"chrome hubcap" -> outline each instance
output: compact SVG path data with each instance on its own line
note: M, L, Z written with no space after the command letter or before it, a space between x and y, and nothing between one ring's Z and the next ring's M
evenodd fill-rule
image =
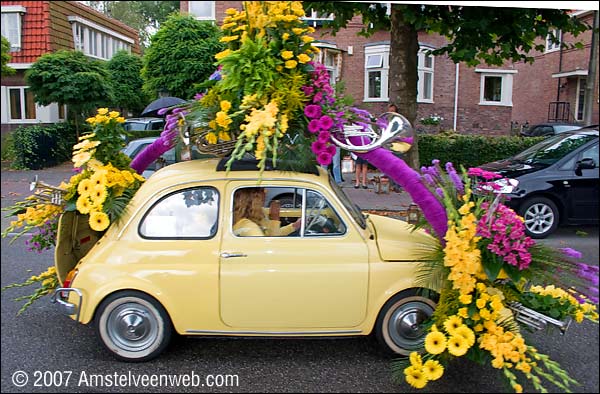
M115 308L110 314L107 321L107 330L108 334L114 343L120 348L127 351L139 352L153 345L156 341L158 337L158 324L155 317L147 308L142 305L134 303L126 303Z
M389 333L391 338L396 345L403 349L408 349L418 350L422 345L424 340L425 332L422 323L430 317L433 313L433 308L426 304L418 302L409 302L396 309L390 318L388 325Z
M541 234L549 230L552 226L554 222L554 215L551 208L544 204L535 204L530 207L525 213L524 217L526 226L528 230L532 233L537 234Z

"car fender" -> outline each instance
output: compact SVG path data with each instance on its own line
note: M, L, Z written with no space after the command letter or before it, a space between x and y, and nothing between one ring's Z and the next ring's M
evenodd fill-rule
M134 276L120 277L110 276L114 277L109 281L98 281L95 285L91 285L84 283L78 283L76 278L72 287L78 288L82 291L83 295L80 318L80 323L84 324L88 324L92 322L95 316L97 310L102 301L112 294L122 291L128 290L139 291L147 294L153 297L162 305L173 322L170 311L173 304L166 293L162 292L159 287L154 284L150 281Z

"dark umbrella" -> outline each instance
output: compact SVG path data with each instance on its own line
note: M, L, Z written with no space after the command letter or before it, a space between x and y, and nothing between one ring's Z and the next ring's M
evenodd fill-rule
M180 98L176 97L160 97L152 102L145 108L141 114L141 116L148 117L155 117L159 116L157 112L161 109L186 103L186 101Z

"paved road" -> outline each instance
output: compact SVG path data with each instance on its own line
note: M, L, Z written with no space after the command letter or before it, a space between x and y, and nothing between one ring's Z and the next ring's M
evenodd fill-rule
M279 339L177 338L170 348L159 359L143 364L128 364L115 361L97 342L93 328L80 325L58 314L46 299L37 302L22 315L15 317L21 303L13 302L12 298L29 293L27 289L12 289L1 294L1 392L129 392L133 391L166 392L420 392L405 384L392 382L390 370L391 360L378 351L374 340L370 337L343 339ZM599 391L598 366L598 325L586 322L571 327L566 335L562 336L556 332L545 334L526 334L528 341L542 353L548 354L582 384L574 392L595 393ZM500 377L500 373L489 366L481 367L460 358L454 362L441 380L427 386L427 392L462 392L466 393L511 392ZM43 270L52 263L52 252L38 254L26 252L21 239L9 247L7 239L2 239L1 286L20 281ZM544 241L556 246L567 245L582 251L588 264L598 265L598 227L565 228ZM151 386L108 386L116 374L124 379L150 377L154 374L188 376L195 386L177 387L173 385ZM18 174L14 182L2 172L2 205L9 203L12 198L22 199L13 193L27 193L28 174ZM25 372L30 380L22 387L15 386L12 379L22 382L23 375L19 371ZM58 171L46 170L42 179L58 176ZM208 386L227 380L235 386ZM64 382L59 387L55 384L61 376ZM554 386L548 385L550 392L555 391ZM103 387L97 377L102 375ZM64 386L68 376L70 385Z

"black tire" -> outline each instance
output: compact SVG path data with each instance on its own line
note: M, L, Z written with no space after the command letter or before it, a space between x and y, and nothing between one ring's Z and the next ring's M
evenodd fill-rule
M101 303L95 315L95 324L97 335L103 346L119 360L130 362L141 362L148 361L158 356L168 346L173 333L172 322L161 304L152 297L144 293L135 291L124 291L112 294Z
M413 351L422 351L424 347L424 341L427 331L422 323L429 319L435 310L436 302L432 299L420 294L415 290L410 290L398 294L390 299L383 307L379 314L376 322L375 333L377 339L382 348L388 353L404 356L408 356Z
M518 212L524 219L525 230L526 234L532 238L539 239L547 237L557 229L559 222L559 211L555 203L549 199L544 197L534 197L525 201Z

